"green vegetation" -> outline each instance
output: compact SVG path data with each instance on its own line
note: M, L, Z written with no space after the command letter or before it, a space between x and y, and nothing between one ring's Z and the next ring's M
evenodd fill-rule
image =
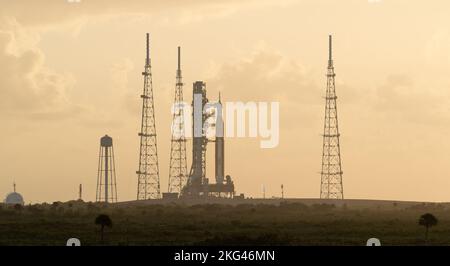
M65 245L67 239L74 237L80 239L83 245L261 245L365 245L367 239L374 237L380 239L383 245L423 245L428 244L423 236L423 228L416 223L423 213L431 213L439 218L439 226L434 227L428 239L429 245L450 245L450 213L448 205L440 204L419 204L408 206L390 204L390 208L377 206L375 202L371 207L352 207L350 203L339 207L329 204L315 204L307 206L301 203L282 203L278 205L258 204L225 205L215 204L195 205L191 206L171 204L163 205L135 205L111 206L73 201L74 202L32 205L20 208L0 206L0 245ZM114 227L109 228L102 243L101 228L109 225L102 219L97 226L96 218L105 213L114 223ZM428 229L433 223L424 223Z

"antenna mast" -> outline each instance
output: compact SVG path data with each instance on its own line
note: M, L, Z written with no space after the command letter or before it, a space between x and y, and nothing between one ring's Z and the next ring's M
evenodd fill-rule
M146 34L146 53L145 68L142 74L144 77L144 83L143 94L141 95L142 101L142 106L141 129L138 134L140 138L139 171L136 171L138 177L137 200L157 199L160 198L160 187L159 170L157 148L157 138L156 131L154 107L153 90L151 68L149 33Z
M168 193L181 193L183 188L187 182L187 172L186 145L184 117L183 86L181 70L181 48L178 46L178 68L176 72L176 79L175 96L173 109L172 132L169 177L169 182Z
M332 54L332 37L330 34L329 39L329 54L327 78L326 100L324 126L323 141L322 166L321 177L321 185L320 198L325 199L344 199L342 176L343 174L342 169L340 149L340 135L338 125L337 98L335 88L335 75Z

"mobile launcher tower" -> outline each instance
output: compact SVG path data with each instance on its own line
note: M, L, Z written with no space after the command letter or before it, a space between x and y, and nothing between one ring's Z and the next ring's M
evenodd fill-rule
M234 183L228 174L225 178L224 169L224 125L222 117L222 104L219 95L219 101L216 103L210 103L206 96L206 85L203 81L198 81L193 84L193 129L192 164L187 183L183 189L181 195L184 198L214 197L229 198L233 198L235 193ZM209 179L206 176L206 154L208 142L215 142L215 179L216 183L209 183ZM215 136L214 140L209 140L208 135L209 129L215 127Z

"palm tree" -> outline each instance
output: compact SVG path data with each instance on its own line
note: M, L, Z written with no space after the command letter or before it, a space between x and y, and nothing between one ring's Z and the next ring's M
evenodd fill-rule
M437 219L433 214L427 213L423 215L422 215L419 220L419 225L424 226L426 229L426 240L428 243L428 236L429 228L430 228L438 224L438 220Z
M101 226L101 240L103 243L104 237L104 228L107 227L111 228L112 226L112 221L110 217L108 215L104 214L100 214L95 220L95 224Z

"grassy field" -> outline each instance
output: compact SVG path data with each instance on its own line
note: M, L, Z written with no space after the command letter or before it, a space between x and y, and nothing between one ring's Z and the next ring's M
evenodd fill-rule
M450 245L450 207L446 204L412 204L405 206L395 203L386 204L382 207L376 205L356 208L346 204L339 206L332 204L314 204L290 203L282 201L278 204L240 204L236 205L216 204L186 205L168 204L132 205L134 204L106 206L91 203L75 202L32 205L20 208L0 206L0 245L65 245L67 239L74 237L79 238L84 245L240 245L365 245L367 239L374 237L381 239L383 245L425 245L425 228L417 223L423 213L431 213L439 219L438 225L431 228L427 245ZM107 214L113 222L112 228L105 228L105 242L100 241L100 227L93 222L99 214Z

